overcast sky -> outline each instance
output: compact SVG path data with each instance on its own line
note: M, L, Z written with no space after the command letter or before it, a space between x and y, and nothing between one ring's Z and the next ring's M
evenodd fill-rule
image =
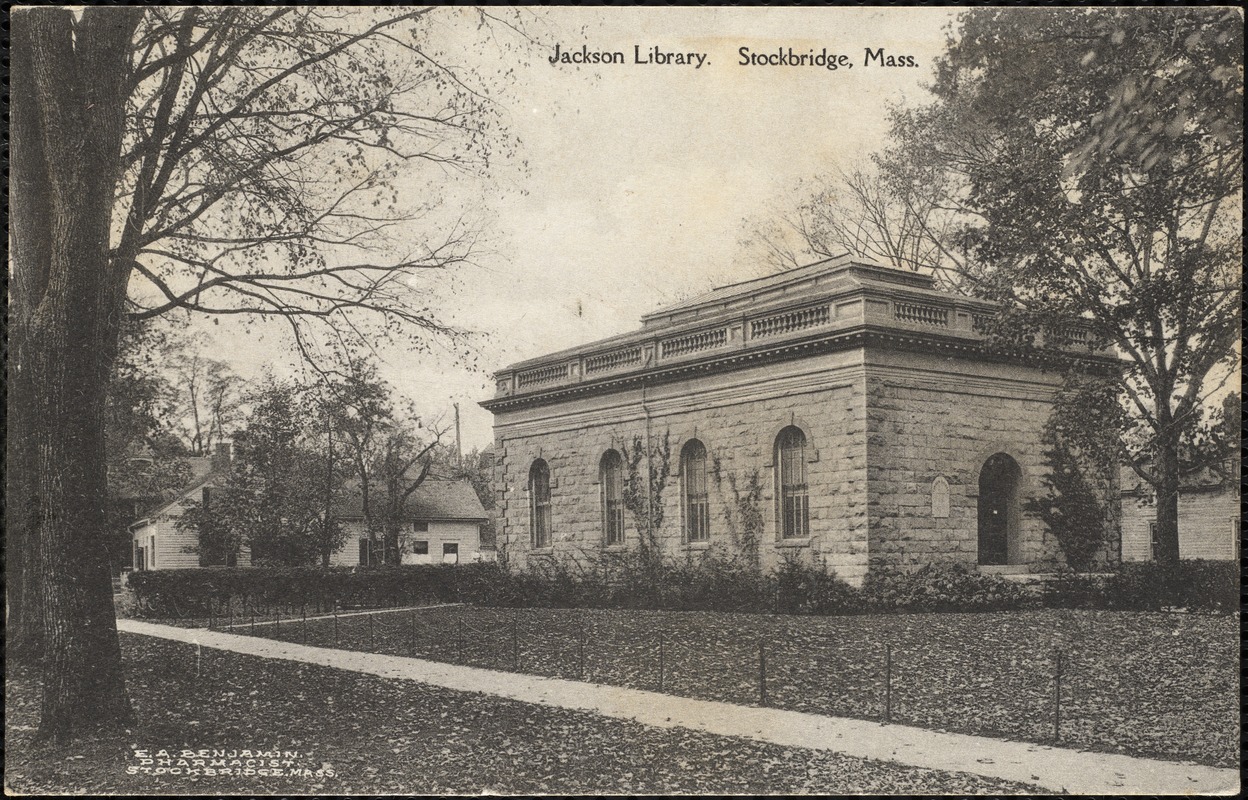
M883 144L889 106L903 101L922 102L954 11L936 8L720 9L549 9L539 10L531 28L540 43L531 49L463 48L464 68L488 76L501 67L515 67L517 77L505 93L496 95L506 124L521 143L514 162L499 165L489 182L466 181L456 189L487 226L489 252L477 264L430 282L431 302L447 322L476 331L477 369L460 364L437 343L429 354L383 348L385 376L432 417L460 404L465 449L492 442L491 415L476 405L493 394L492 371L508 363L633 329L642 314L689 294L758 274L740 244L751 221L799 199L791 193L797 181L864 157ZM241 374L251 378L267 363L286 373L292 363L276 326L270 334L241 336L224 325L207 327ZM762 54L786 50L847 55L851 68L739 66L741 46ZM548 63L557 42L561 50L623 52L626 64L578 66ZM705 54L703 66L634 64L634 49ZM866 48L913 57L917 67L864 67ZM476 25L449 9L443 28L448 35L469 35Z

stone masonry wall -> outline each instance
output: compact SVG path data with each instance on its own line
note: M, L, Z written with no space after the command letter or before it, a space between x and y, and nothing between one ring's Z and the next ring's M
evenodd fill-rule
M1051 410L1058 377L1030 367L941 358L933 355L872 351L867 358L869 508L871 563L908 567L939 561L977 562L978 484L981 467L989 456L1002 451L1012 457L1022 470L1019 484L1018 557L1010 561L1024 570L1039 571L1051 568L1060 557L1057 545L1038 518L1021 510L1023 503L1040 492L1044 469L1041 433ZM948 516L933 514L933 487L940 477L948 484Z
M767 571L785 556L821 563L849 581L860 582L867 566L867 538L865 417L866 399L858 351L817 357L761 369L749 369L645 389L601 397L575 400L536 409L499 413L495 425L499 481L503 485L499 541L511 563L522 566L542 557L590 559L606 550L599 466L608 448L632 454L637 438L659 451L666 436L670 454L670 475L661 490L663 522L656 535L667 557L698 557L709 550L728 556L739 552L741 527L736 514L732 484L744 495L755 474L763 492L758 506L765 524L759 546L760 567ZM798 541L779 541L773 476L774 444L779 431L793 423L806 433L811 537ZM683 446L696 437L707 448L711 532L709 544L683 541L679 460ZM547 460L552 480L552 547L537 552L530 547L528 473L535 458ZM645 521L625 512L625 546L611 549L636 549ZM729 517L738 522L735 542Z

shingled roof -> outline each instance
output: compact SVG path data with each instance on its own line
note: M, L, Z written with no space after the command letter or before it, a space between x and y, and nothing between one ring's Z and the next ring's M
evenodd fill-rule
M484 522L489 518L470 482L429 478L414 490L405 505L405 514L413 520L424 521L444 521L455 520ZM346 494L337 511L337 516L345 518L361 517L363 513L361 492L357 481L353 481L348 487Z

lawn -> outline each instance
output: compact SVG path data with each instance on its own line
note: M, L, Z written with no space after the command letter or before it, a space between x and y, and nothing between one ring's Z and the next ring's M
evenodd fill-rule
M1223 766L1236 766L1239 752L1238 616L1161 613L1053 610L1000 613L816 617L680 612L476 608L464 606L353 616L255 627L256 635L306 643L447 661L638 688L659 690L662 648L662 692L750 705L760 702L759 645L764 648L767 703L772 707L881 720L888 697L893 723L1045 743L1055 742L1056 652L1063 654L1059 737L1061 745ZM886 660L891 645L891 686L885 691Z
M6 680L6 785L9 793L166 794L679 794L855 793L872 794L1016 794L1034 792L1035 787L964 774L947 773L681 730L660 730L621 720L308 665L209 650L197 654L193 646L128 634L121 635L128 683L140 724L125 736L59 747L32 743L39 694L31 673L11 670ZM136 749L153 758L165 748L176 766L181 750L246 749L281 751L283 775L160 775L140 772Z

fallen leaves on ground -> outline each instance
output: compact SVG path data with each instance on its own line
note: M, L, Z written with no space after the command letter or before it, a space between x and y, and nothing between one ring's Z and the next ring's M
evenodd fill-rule
M662 692L747 705L759 703L759 644L765 649L767 700L773 707L877 720L884 714L886 646L892 646L891 719L895 723L1048 744L1055 743L1055 653L1062 651L1060 745L1224 766L1239 763L1238 615L1062 610L961 614L870 615L827 617L688 612L486 608L463 606L356 616L256 629L258 635L321 646L417 657L508 670L652 690L660 688L660 637L662 641Z
M162 794L483 794L676 794L860 793L864 794L1029 793L1036 787L965 774L940 772L676 729L663 730L594 715L326 668L204 649L197 665L193 646L129 634L121 635L129 688L140 723L122 739L89 740L58 747L33 743L39 701L33 673L13 670L6 681L8 737L5 755L7 787L13 793ZM198 777L127 774L135 748L176 750L250 747L299 752L298 762L315 767L332 766L333 777L315 778L224 776Z

